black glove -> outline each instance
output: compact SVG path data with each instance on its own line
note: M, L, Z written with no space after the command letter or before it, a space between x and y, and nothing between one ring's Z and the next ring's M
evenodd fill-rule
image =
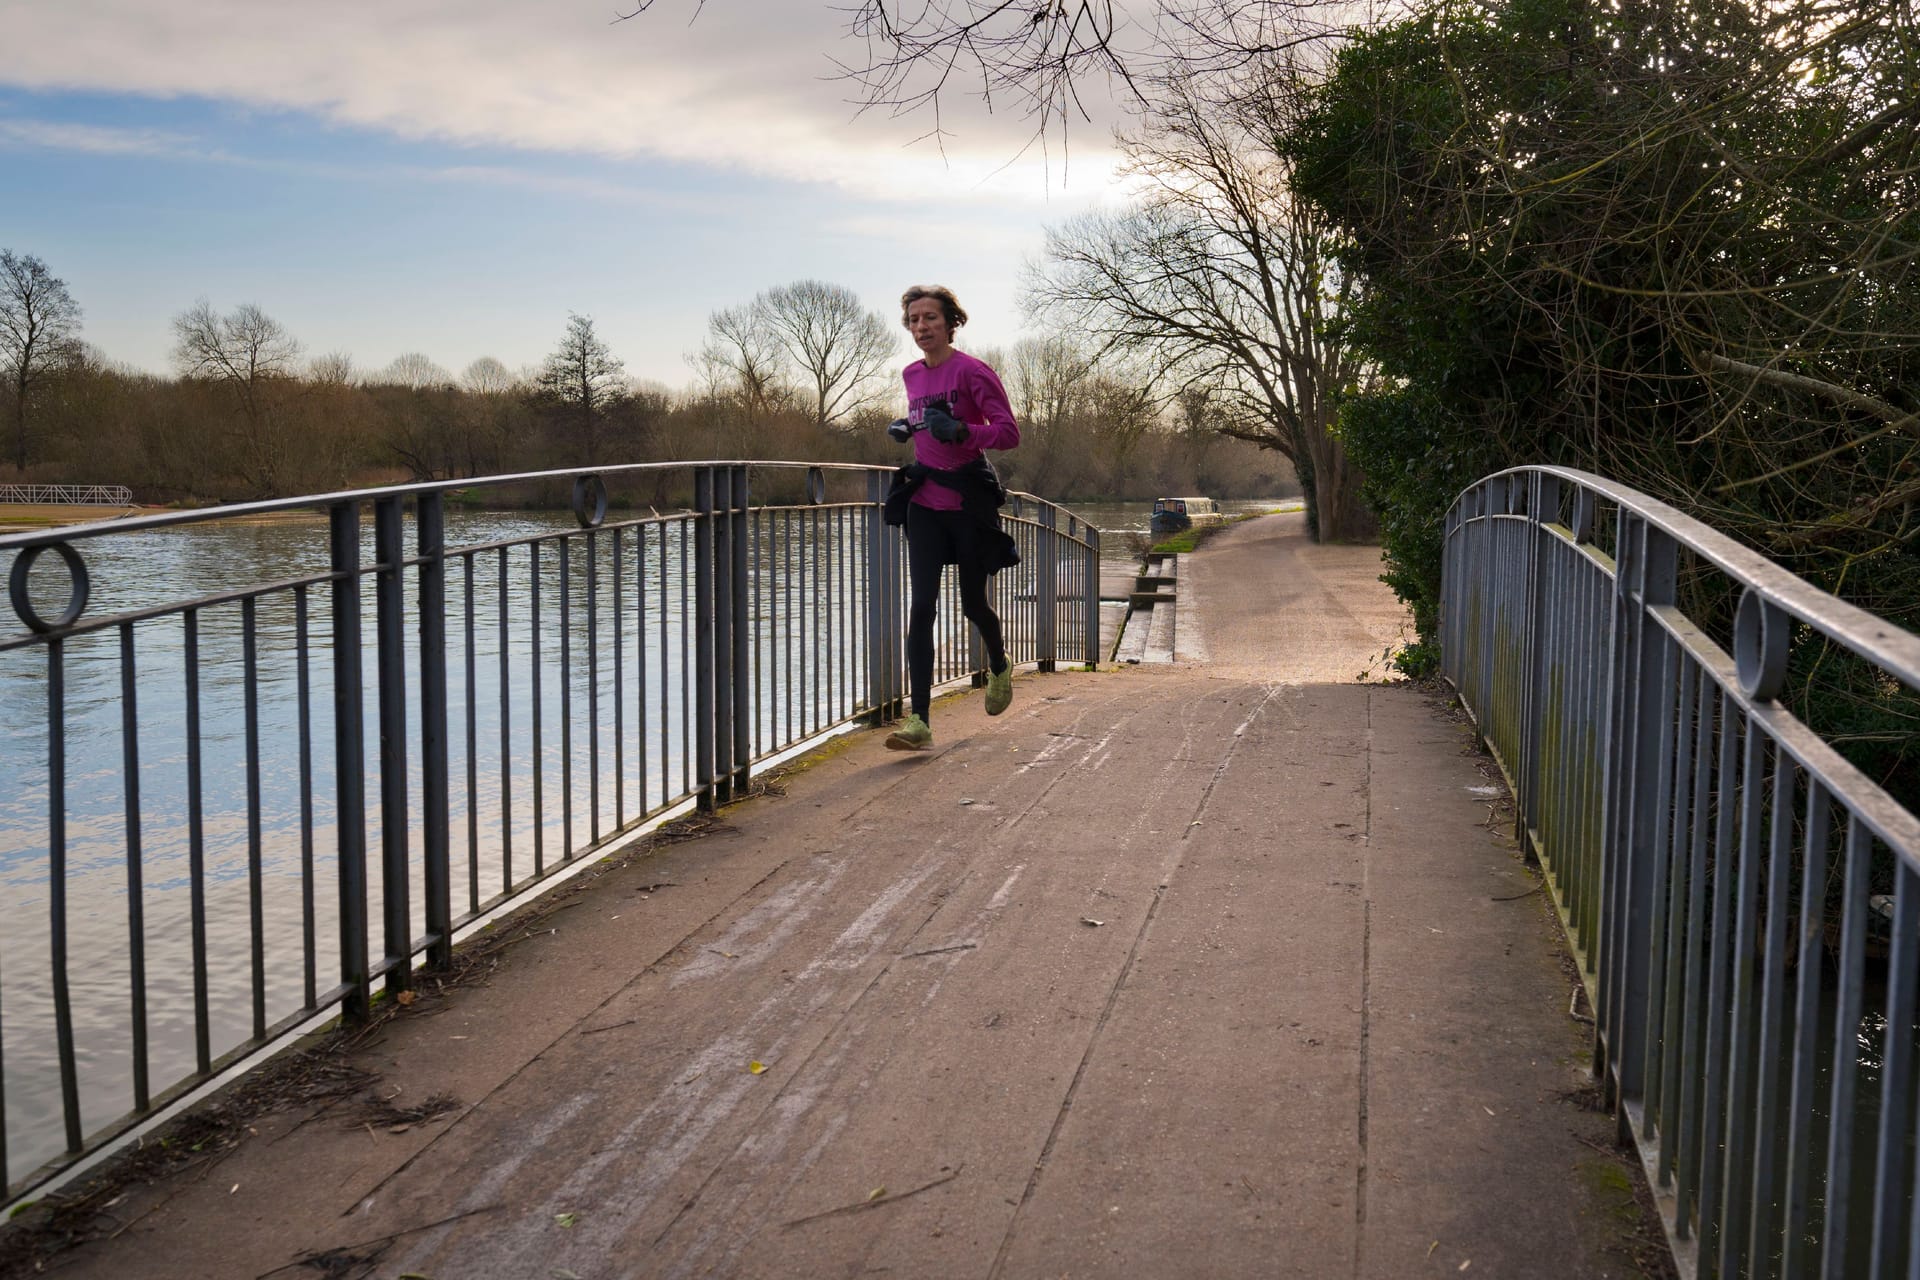
M887 428L887 432L894 441L902 443L908 442L913 434L918 428L909 423L908 419L902 418L891 421Z
M923 423L937 441L948 444L964 443L969 437L970 431L968 426L937 405L929 405L923 412Z

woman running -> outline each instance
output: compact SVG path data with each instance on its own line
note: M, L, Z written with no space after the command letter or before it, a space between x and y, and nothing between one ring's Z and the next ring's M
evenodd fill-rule
M920 751L933 743L928 720L934 656L934 629L942 570L948 564L956 565L962 612L979 632L990 665L985 707L990 716L1004 712L1012 698L1012 672L1004 649L1000 622L987 596L987 575L1018 560L1012 541L1000 528L997 511L1005 496L982 450L1016 448L1021 435L1000 379L987 364L953 347L954 334L968 319L952 291L942 286L913 286L902 296L903 323L923 355L903 371L910 411L893 433L913 441L916 462L900 471L888 503L888 520L906 525L911 602L906 642L911 712L886 740L887 748Z

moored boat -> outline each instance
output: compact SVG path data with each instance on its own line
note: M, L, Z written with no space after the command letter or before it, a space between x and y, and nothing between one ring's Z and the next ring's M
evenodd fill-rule
M1153 534L1162 536L1194 527L1204 527L1225 523L1225 518L1214 500L1206 497L1156 497L1150 521L1150 529Z

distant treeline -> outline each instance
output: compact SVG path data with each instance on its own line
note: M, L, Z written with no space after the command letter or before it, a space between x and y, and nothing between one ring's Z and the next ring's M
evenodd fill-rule
M11 345L0 406L11 434L0 476L18 481L126 483L144 503L237 501L379 484L640 462L722 457L896 463L907 454L883 429L903 408L897 370L907 359L895 325L850 303L848 291L811 281L768 292L746 307L715 314L690 387L678 390L629 378L588 317L571 316L553 353L542 364L516 372L485 356L455 374L414 353L367 372L342 353L306 358L296 338L256 306L222 314L203 302L174 319L176 377L156 376L116 364L80 341L79 309L37 259L7 254L11 264L42 287L28 299L44 318L37 348ZM1273 452L1217 434L1204 394L1158 399L1143 381L1100 366L1063 338L1043 338L980 354L1001 371L1023 429L1022 447L996 458L1008 485L1063 500L1200 492L1225 498L1298 493L1290 463ZM501 491L499 500L542 504L564 501L563 484ZM781 338L791 330L813 340L837 322L844 330L823 354ZM848 334L866 343L859 360L847 360ZM32 310L14 290L10 315Z

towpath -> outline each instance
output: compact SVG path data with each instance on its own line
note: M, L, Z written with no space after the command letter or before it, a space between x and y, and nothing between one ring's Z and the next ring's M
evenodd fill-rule
M266 1114L220 1162L126 1192L117 1236L66 1252L53 1265L67 1276L782 1277L1592 1277L1634 1275L1647 1243L1608 1118L1581 1107L1586 1030L1568 1015L1572 983L1549 906L1496 818L1496 788L1465 727L1429 694L1377 681L1402 613L1379 582L1376 550L1310 546L1295 514L1238 525L1182 565L1180 589L1206 660L1019 677L1011 711L989 720L974 693L935 705L933 751L888 753L878 731L853 734L691 838L613 863L534 924L510 925L488 982L421 998L349 1059L379 1079L357 1094Z

